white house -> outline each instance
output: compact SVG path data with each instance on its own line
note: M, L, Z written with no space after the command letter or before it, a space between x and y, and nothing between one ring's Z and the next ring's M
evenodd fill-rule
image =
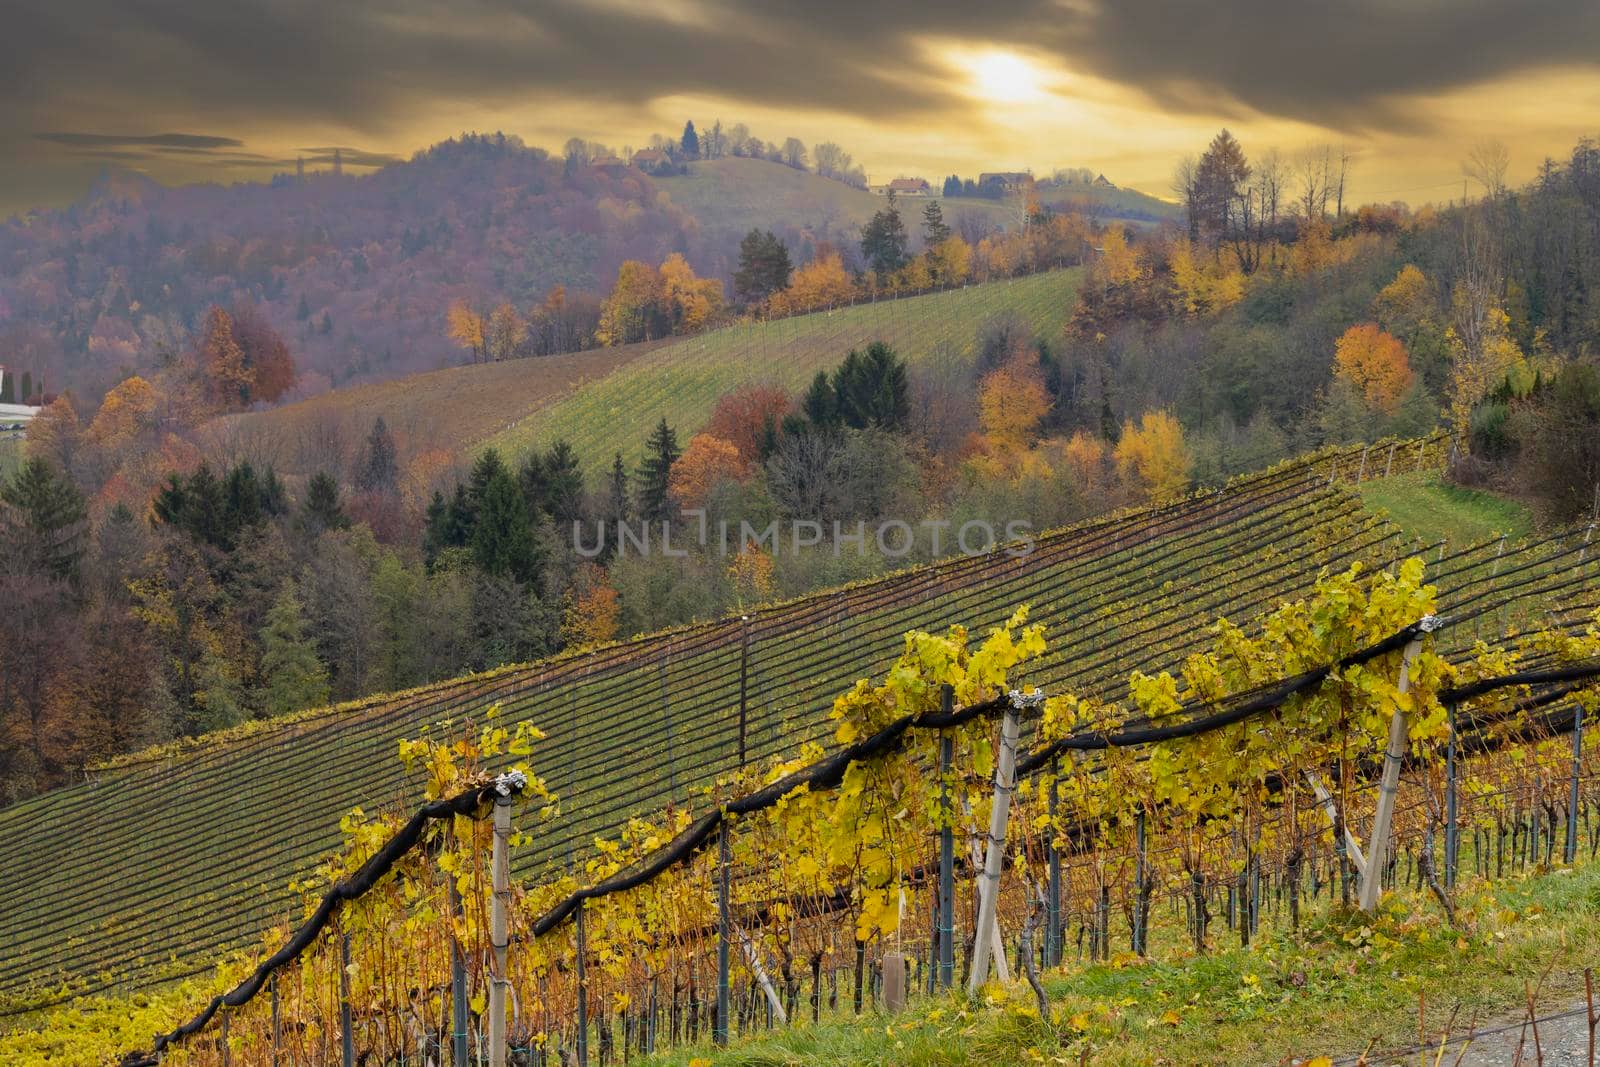
M0 436L7 436L21 432L40 410L39 407L29 405L0 403ZM5 367L0 364L0 388L4 387Z

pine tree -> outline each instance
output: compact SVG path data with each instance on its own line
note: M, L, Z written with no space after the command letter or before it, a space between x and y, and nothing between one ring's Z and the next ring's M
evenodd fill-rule
M266 625L262 632L261 668L266 682L264 697L266 709L270 714L278 715L327 703L330 692L327 671L317 656L314 644L307 636L303 609L292 582L285 582L266 617Z
M620 451L614 454L614 459L609 478L608 504L609 516L615 523L627 522L631 514L631 508L627 473Z
M396 487L398 482L398 471L395 443L381 414L376 419L365 446L364 454L357 474L356 483L359 489L369 492L391 493Z
M312 312L306 296L303 292L299 298L296 313L296 317L298 321L304 322L310 319Z
M558 439L545 454L543 463L544 477L544 494L539 503L544 514L561 527L567 527L581 516L584 486L582 473L576 454L569 443Z
M820 428L837 426L839 420L839 408L837 396L826 372L819 370L802 400L801 409L811 424Z
M436 488L426 510L426 514L422 548L425 566L431 571L441 551L448 546L448 530L447 523L450 513L450 508L441 491Z
M692 120L686 122L681 141L682 150L686 159L698 159L700 155L700 148L699 139Z
M930 200L924 208L923 234L925 247L932 249L947 240L953 234L943 217L941 205L935 200Z
M31 542L29 547L36 566L59 579L76 580L85 547L87 513L83 497L71 480L61 474L42 457L34 456L29 458L0 491L0 499L20 511Z
M302 517L305 525L313 534L332 529L343 529L349 525L349 519L344 513L338 483L328 472L319 472L310 479L302 506Z
M734 276L734 289L739 298L748 303L757 303L789 285L794 270L786 247L780 239L770 231L751 229L741 241L739 267Z
M16 403L14 392L15 385L13 376L0 371L0 404L12 404Z
M902 430L908 425L910 414L909 387L905 363L884 343L875 341L863 353L852 350L834 374L832 387L837 400L838 419L856 429L877 428L891 431Z
M681 454L675 433L663 418L646 442L646 454L637 472L638 484L637 488L638 510L640 517L648 521L658 521L670 518L672 513L669 485L671 468Z
M904 266L907 261L907 250L908 240L904 224L892 195L885 210L877 211L862 231L861 250L864 257L881 280Z
M486 575L509 576L530 587L536 583L541 562L534 538L534 529L527 502L515 478L502 465L490 478L481 495L471 544L474 562Z

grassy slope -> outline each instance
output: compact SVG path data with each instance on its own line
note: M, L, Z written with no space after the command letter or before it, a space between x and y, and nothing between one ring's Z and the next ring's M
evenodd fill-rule
M788 1067L865 1064L922 1067L1033 1063L1090 1064L1096 1067L1294 1063L1317 1055L1355 1055L1374 1042L1381 1048L1401 1048L1417 1042L1419 995L1436 1054L1440 1032L1453 1011L1459 1010L1445 1064L1453 1063L1467 1028L1517 1019L1525 987L1545 981L1536 1008L1542 1016L1582 1002L1582 971L1600 953L1600 864L1592 863L1496 888L1467 887L1461 896L1468 933L1450 932L1434 903L1409 890L1391 895L1377 920L1351 914L1318 914L1296 936L1284 930L1259 939L1249 950L1229 949L1202 958L1157 952L1156 963L1117 957L1110 965L1069 965L1044 977L1056 1032L1046 1031L1027 986L1019 984L1001 1002L974 1008L951 996L924 1000L897 1018L874 1014L864 1021L829 1022L734 1044L725 1053L699 1046L643 1062L654 1067L695 1063L712 1067ZM1376 1063L1420 1062L1414 1052L1408 1057L1381 1057Z
M286 883L338 842L337 817L358 803L370 809L416 793L395 758L395 742L442 718L470 715L498 700L507 719L534 721L549 734L532 758L562 798L562 824L517 860L524 877L565 859L628 814L688 798L734 759L742 626L733 619L615 646L271 722L126 760L84 782L0 811L0 941L12 948L0 961L0 1001L54 975L88 981L102 973L145 982L201 965L296 911ZM982 631L1026 601L1060 639L1036 675L1042 685L1092 686L1174 661L1204 635L1199 624L1222 612L1243 616L1308 587L1319 568L1357 557L1380 560L1394 543L1388 528L1374 525L1353 497L1295 469L1194 500L1179 508L1102 520L1052 536L1027 558L977 557L749 613L750 751L754 760L792 752L803 740L823 737L831 700L857 678L879 673L893 660L906 630L963 623Z
M818 371L833 368L852 347L883 339L914 364L942 352L963 358L970 355L979 325L990 316L1006 310L1021 314L1044 336L1055 336L1071 312L1080 272L1075 269L977 285L957 290L724 329L671 342L628 364L624 370L575 390L490 439L512 454L562 437L572 444L587 470L604 470L617 450L634 459L649 429L663 416L678 430L680 444L702 425L720 396L749 382L766 382L801 391Z
M1369 508L1383 513L1409 534L1427 543L1445 540L1447 550L1505 534L1511 541L1519 541L1533 531L1533 518L1526 506L1495 494L1446 484L1437 473L1413 473L1364 483L1360 489L1361 496Z

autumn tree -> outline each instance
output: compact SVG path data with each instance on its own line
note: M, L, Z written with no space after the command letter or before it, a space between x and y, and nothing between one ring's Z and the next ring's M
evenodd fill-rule
M774 293L784 289L790 284L793 269L787 248L779 238L770 231L751 229L741 241L739 253L739 266L733 277L735 293L739 299L747 303L756 304L765 300Z
M497 362L514 358L527 334L527 325L514 306L508 303L501 303L490 314L484 336L484 345L488 358Z
M1457 446L1464 455L1470 451L1472 410L1483 397L1524 361L1524 355L1512 334L1510 319L1502 307L1491 305L1479 316L1475 316L1462 286L1457 286L1454 300L1455 320L1445 334L1451 357L1448 406Z
M682 254L674 253L661 266L659 274L664 312L673 334L697 333L711 325L722 311L724 297L721 283L715 279L698 278Z
M774 448L784 420L793 409L793 401L787 390L775 385L751 384L725 394L720 398L702 432L732 443L748 463L764 462Z
M239 411L250 403L256 373L248 366L245 354L234 335L232 317L222 307L212 306L206 314L194 352L199 367L204 397L211 409L218 411Z
M583 564L575 577L571 598L564 614L562 630L565 643L569 646L586 646L604 644L616 640L619 631L620 605L618 592L602 569L592 564Z
M672 464L668 490L681 507L690 510L704 507L713 489L724 481L738 480L747 469L747 463L737 447L728 441L705 433L693 435L681 456Z
M843 265L842 258L837 252L830 252L819 256L793 272L789 287L774 294L769 300L769 312L774 315L786 315L849 304L856 296L855 284Z
M1137 251L1129 245L1124 228L1120 225L1114 224L1107 227L1101 237L1101 245L1098 257L1095 261L1093 275L1102 287L1134 285L1143 280L1145 273Z
M966 281L970 274L973 255L971 246L959 236L951 235L929 249L925 257L933 282L940 285L955 285Z
M474 364L483 359L486 351L486 325L484 317L475 311L462 299L451 303L447 312L448 334L457 344L470 352Z
M277 401L293 387L297 377L297 367L287 344L258 307L250 303L242 303L235 306L232 312L232 335L242 354L244 365L251 373L248 400L270 403Z
M125 379L107 393L84 435L87 442L108 453L114 453L128 448L154 430L158 403L157 390L145 379L136 375Z
M1030 366L1023 361L1014 359L986 375L980 383L978 396L980 428L996 444L1009 449L1018 450L1025 448L1029 437L1051 407L1051 398L1042 381L1036 365Z
M627 260L620 266L616 282L611 292L602 303L599 323L596 330L596 340L602 345L613 346L647 340L667 335L671 324L664 307L663 280L659 271L647 263L637 260Z
M1180 425L1172 415L1164 411L1144 413L1137 425L1131 420L1124 423L1114 454L1118 474L1125 484L1153 503L1164 503L1177 498L1187 491L1193 460Z
M742 609L770 600L774 591L774 561L770 554L758 546L744 545L727 566L727 575L733 587L736 608Z
M1413 386L1414 378L1405 344L1373 323L1352 325L1335 343L1335 372L1359 389L1370 406L1390 415L1396 412L1404 395Z
M1174 241L1168 253L1168 263L1178 304L1181 309L1191 314L1206 314L1224 310L1244 299L1245 281L1243 274L1231 260L1199 252L1191 241L1180 239Z

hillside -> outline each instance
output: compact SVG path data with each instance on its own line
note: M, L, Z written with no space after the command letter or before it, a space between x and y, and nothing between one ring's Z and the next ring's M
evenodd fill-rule
M691 163L688 174L660 177L655 180L676 205L694 217L709 247L736 250L739 239L751 228L772 229L805 259L808 248L823 240L842 247L853 247L859 239L861 227L886 204L882 196L810 173L760 159L728 158ZM1041 203L1058 208L1074 206L1111 218L1150 221L1176 217L1176 206L1132 189L1087 185L1041 188ZM963 216L971 216L982 232L1011 224L1012 209L1000 202L976 197L938 198L947 223L959 233ZM925 198L903 198L898 201L910 231L917 234ZM736 259L713 267L720 274L731 274Z
M849 350L877 340L885 341L914 367L936 359L971 360L979 327L993 315L1012 312L1028 322L1038 336L1055 337L1071 314L1081 271L1069 269L904 299L857 305L833 311L728 328L668 343L605 377L586 383L491 438L489 442L512 454L562 438L572 444L586 470L603 470L619 450L627 461L636 457L650 428L663 416L685 439L702 425L720 396L749 383L772 383L800 393L818 371L833 369Z
M381 414L412 453L439 448L463 456L487 441L513 452L560 437L571 441L587 471L602 471L616 450L632 458L655 422L665 416L685 439L701 425L720 395L750 381L769 382L800 391L818 370L833 368L851 348L884 339L913 364L938 356L969 360L979 327L992 315L1014 311L1043 336L1054 336L1071 313L1080 271L1068 270L772 321L733 326L698 335L556 356L459 367L335 391L284 407L220 420L209 432L246 454L271 460L282 472L305 474L320 468L338 469Z
M1174 666L1205 637L1201 624L1221 613L1240 618L1309 588L1320 569L1361 558L1377 566L1409 550L1394 528L1366 514L1354 495L1329 483L1329 457L1290 464L1168 507L1114 516L1043 536L1032 553L961 558L721 621L283 720L251 723L230 733L122 759L74 784L0 812L0 937L11 949L0 963L0 997L15 1010L73 989L135 984L206 970L219 953L251 942L258 930L299 912L287 882L338 842L338 815L357 805L373 810L415 792L394 758L397 742L444 718L462 719L499 702L506 723L532 721L548 734L531 755L561 799L562 819L517 860L524 878L571 861L594 835L614 829L626 815L685 800L735 761L743 716L750 758L758 760L826 736L832 699L856 678L882 670L898 652L906 629L993 625L1026 602L1057 637L1031 679L1088 693L1133 670ZM1447 593L1467 596L1495 560L1492 543L1452 553L1445 572ZM1439 462L1438 448L1398 450L1394 470ZM1530 568L1559 557L1560 542L1544 542ZM1355 470L1348 452L1335 469ZM740 675L749 682L742 708Z

